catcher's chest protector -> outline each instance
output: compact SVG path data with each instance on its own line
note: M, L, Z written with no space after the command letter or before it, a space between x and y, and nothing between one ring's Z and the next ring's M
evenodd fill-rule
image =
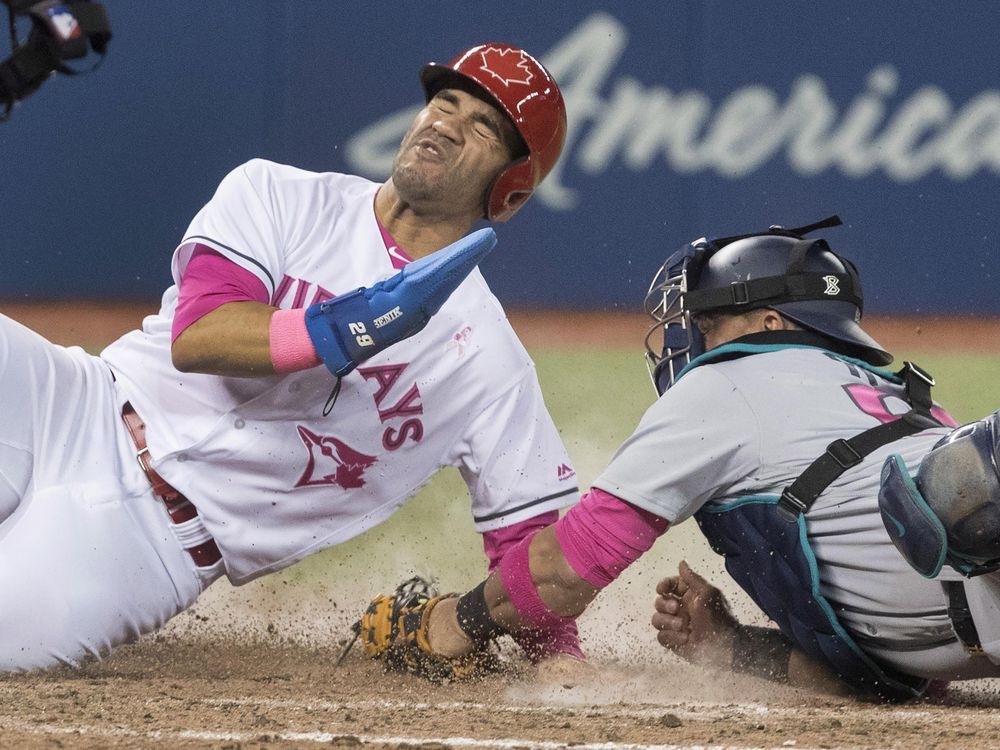
M819 456L781 495L754 495L723 503L706 503L694 516L711 547L726 559L726 570L802 653L828 666L850 685L893 702L921 696L929 681L907 675L877 663L861 649L837 618L836 612L820 591L819 569L807 533L806 514L814 501L838 477L876 449L927 427L931 405L930 386L934 380L909 362L899 374L906 387L906 398L913 410L899 419L869 429L844 441L834 441L827 450L835 449L840 458L832 462L829 455ZM753 355L753 351L721 353L727 359ZM844 461L844 449L857 460Z
M877 663L860 648L840 622L832 606L821 594L817 561L808 540L806 514L813 501L842 473L878 447L925 428L930 405L929 376L908 362L902 371L912 412L899 419L861 433L844 442L857 460L832 468L827 455L819 458L781 495L755 495L733 502L705 504L694 516L713 549L725 557L727 571L792 642L809 657L827 665L849 684L887 700L904 700L922 695L928 681L903 674Z
M778 495L762 495L724 504L707 503L694 517L714 550L724 556L727 571L790 640L809 657L827 665L849 684L887 700L897 701L918 697L926 687L926 681L901 674L878 664L863 652L839 621L831 605L820 593L817 563L807 538L805 517L801 514L794 524L786 521L777 514Z

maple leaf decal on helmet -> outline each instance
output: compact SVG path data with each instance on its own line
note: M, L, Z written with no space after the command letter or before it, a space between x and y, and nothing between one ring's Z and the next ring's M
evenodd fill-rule
M506 86L513 84L529 85L533 78L534 74L530 68L530 61L525 52L519 49L507 48L503 49L491 46L481 51L481 55L483 63L480 69L496 78Z

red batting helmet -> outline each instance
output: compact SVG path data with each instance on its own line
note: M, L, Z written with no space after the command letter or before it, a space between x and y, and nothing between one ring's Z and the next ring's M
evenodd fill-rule
M528 154L512 162L497 178L487 193L485 212L487 218L494 221L506 221L517 211L557 162L564 143L567 125L565 104L557 83L538 61L523 50L508 44L493 43L476 46L459 56L448 65L430 63L421 68L420 75L428 102L439 91L456 80L471 81L483 89L510 118L527 146Z

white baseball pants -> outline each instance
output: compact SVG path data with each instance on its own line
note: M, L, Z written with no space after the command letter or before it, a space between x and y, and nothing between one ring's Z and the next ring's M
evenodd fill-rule
M78 665L85 657L104 655L113 647L161 627L170 618L189 607L222 570L221 562L210 568L198 568L180 545L162 502L154 494L135 457L135 449L120 418L122 403L107 365L80 349L56 346L7 317L0 317L0 671L30 670L59 664Z

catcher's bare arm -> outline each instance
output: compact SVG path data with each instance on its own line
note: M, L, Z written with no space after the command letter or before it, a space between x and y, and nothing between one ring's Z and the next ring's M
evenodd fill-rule
M554 525L540 531L531 539L528 554L531 578L543 603L554 613L563 617L578 617L595 598L599 590L578 575L568 562L559 544ZM487 601L490 605L490 616L506 630L516 630L524 625L520 615L512 603L499 574L495 573L487 579L485 593Z
M721 592L689 568L686 563L681 563L679 575L660 581L653 622L659 642L687 660L715 668L737 671L826 692L844 694L850 688L826 668L796 650L778 630L743 626L733 617ZM554 616L574 617L583 612L600 590L579 576L567 560L557 538L555 525L540 532L531 540L528 557L531 577L540 598ZM429 618L429 642L434 652L451 657L463 655L472 650L474 641L468 634L470 623L463 623L459 613L460 598L452 598L441 603ZM491 620L507 633L532 626L514 604L499 573L494 573L480 586ZM462 599L476 596L475 589Z
M600 590L578 576L566 560L555 536L554 526L549 526L530 539L528 553L531 575L541 600L556 618L574 618L581 614ZM428 639L434 651L449 656L460 656L472 650L474 642L459 623L458 612L459 598L442 601L430 618ZM511 633L538 627L538 623L526 623L512 602L498 570L493 573L478 587L486 604L489 618L502 632ZM474 630L478 625L466 620L465 627ZM477 595L474 589L466 595L466 601ZM555 626L558 620L553 619L550 625Z
M505 555L498 568L480 585L452 603L444 603L429 619L429 640L435 651L455 655L464 653L475 643L503 632L513 633L525 630L555 630L582 613L595 596L652 545L668 526L667 521L600 490L592 489L562 519L519 544Z

